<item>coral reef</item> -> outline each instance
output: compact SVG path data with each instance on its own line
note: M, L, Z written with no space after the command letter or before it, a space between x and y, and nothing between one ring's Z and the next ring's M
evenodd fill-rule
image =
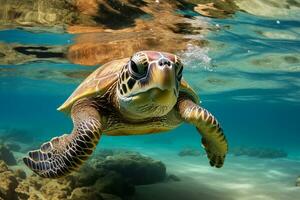
M242 147L235 147L237 148L233 148L230 152L231 153L235 156L242 156L244 155L252 157L265 158L280 158L287 157L288 155L285 151L276 149L266 148L260 148Z
M184 148L186 149L182 149L178 154L178 156L184 157L185 156L199 156L201 155L201 151L200 153L199 149L189 148Z
M19 198L17 198L17 194L15 191L19 183L20 177L12 171L8 169L8 168L4 161L0 160L0 199L5 199L14 200Z
M8 165L15 165L17 164L16 160L14 156L10 150L6 145L0 144L0 160L2 160Z
M162 162L153 160L153 159L142 155L138 153L121 150L114 150L106 149L99 152L85 165L79 171L65 177L57 179L47 179L41 178L34 174L27 176L22 170L18 169L14 171L10 170L4 162L0 160L0 180L5 180L0 182L0 199L22 200L29 199L50 199L71 200L81 199L118 200L132 196L135 192L135 185L150 184L162 181L179 181L179 178L174 175L166 176L166 167Z

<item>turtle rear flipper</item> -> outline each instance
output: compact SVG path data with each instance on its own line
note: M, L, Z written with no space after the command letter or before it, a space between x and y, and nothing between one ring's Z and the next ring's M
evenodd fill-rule
M23 158L24 163L33 171L37 174L42 177L49 178L57 178L68 174L76 169L91 155L97 144L99 140L101 135L100 130L101 126L99 113L96 109L90 106L84 105L84 106L80 105L74 105L72 111L72 117L74 125L74 129L70 135L62 135L62 136L53 138L52 140L43 144L39 150L31 151L28 153L28 157Z

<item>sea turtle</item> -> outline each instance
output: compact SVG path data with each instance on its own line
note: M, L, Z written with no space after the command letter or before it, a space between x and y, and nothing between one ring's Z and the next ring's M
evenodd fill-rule
M141 51L136 53L130 58L115 60L101 66L85 79L73 93L58 109L71 115L74 126L72 133L63 135L43 144L40 149L28 152L28 157L23 158L24 163L32 170L42 177L55 178L63 176L77 169L93 152L102 134L112 136L146 134L170 130L175 128L184 122L192 123L202 135L202 143L212 166L219 168L223 165L228 146L223 131L216 119L210 112L200 106L198 96L182 77L183 65L179 57L173 54L154 51Z

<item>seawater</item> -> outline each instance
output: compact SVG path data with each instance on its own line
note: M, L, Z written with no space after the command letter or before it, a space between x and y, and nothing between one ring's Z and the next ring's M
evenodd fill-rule
M273 180L277 187L292 187L296 178L300 173L300 136L299 120L300 106L300 46L299 21L282 19L266 18L243 13L237 13L230 19L206 19L214 31L205 36L209 43L205 50L197 51L191 51L183 56L186 66L184 72L184 78L195 88L201 99L202 105L214 114L221 124L229 143L229 149L241 146L263 148L282 149L288 153L288 158L277 161L248 159L244 157L239 159L230 155L225 163L225 167L217 172L210 169L207 159L190 159L184 160L176 155L182 149L187 147L200 148L200 136L193 126L185 124L170 132L143 136L125 136L115 137L103 136L96 149L107 148L122 148L136 150L155 157L167 163L168 170L180 173L180 166L184 176L191 175L202 177L204 181L209 181L209 174L214 172L213 176L219 189L224 192L229 188L246 191L250 200L251 192L257 191L261 196L253 195L253 199L270 199L269 196L280 199L280 194L292 194L286 199L296 199L299 193L291 192L273 194L270 188L259 190L260 185L266 182L259 180L254 180L251 175L266 176L265 180ZM90 67L77 65L66 62L62 63L44 60L15 65L0 65L0 130L18 129L27 133L28 143L34 141L34 148L38 148L40 143L47 141L53 137L68 133L72 130L72 123L69 117L55 109L64 102L81 81L68 78L60 75L60 71L93 71L98 66ZM0 42L11 43L42 45L68 45L72 43L74 35L68 34L58 34L42 32L29 32L20 29L0 30ZM244 182L236 180L230 181L235 176L244 177ZM218 183L217 179L225 178L227 183ZM243 194L237 193L234 195L242 200ZM206 186L208 187L215 183L212 179Z

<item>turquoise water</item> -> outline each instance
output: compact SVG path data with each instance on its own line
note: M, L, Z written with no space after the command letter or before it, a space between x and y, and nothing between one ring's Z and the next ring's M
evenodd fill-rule
M222 125L231 148L242 146L285 150L288 154L289 164L285 164L292 170L288 178L297 177L300 173L300 151L299 123L300 103L300 21L260 17L238 12L232 18L224 19L213 19L197 16L208 23L212 31L203 36L209 43L207 47L203 48L192 46L185 52L181 52L186 67L184 71L184 77L196 90L202 101L202 105L216 116ZM5 135L18 130L23 143L30 146L34 149L39 147L40 143L47 141L51 138L69 132L72 128L71 120L64 114L55 110L68 97L81 81L65 75L70 72L92 72L96 67L76 65L65 61L40 59L16 65L12 64L0 65L0 134ZM125 137L103 137L97 148L127 148L149 153L156 157L160 151L173 152L173 159L177 161L177 154L182 148L189 147L200 148L200 138L194 127L187 125L182 126L167 133L154 135ZM30 32L20 29L0 30L0 42L9 44L28 45L67 46L71 44L76 35L68 34L57 34L42 32ZM236 162L247 163L247 159L238 160L230 157L227 162L229 168ZM272 167L268 161L262 160L265 165L269 171ZM172 158L164 157L162 152L160 159L166 162ZM286 176L285 183L294 184L294 179L288 180ZM261 162L249 160L249 165L254 163ZM209 168L208 164L203 161L204 165ZM169 164L171 172L173 164Z

